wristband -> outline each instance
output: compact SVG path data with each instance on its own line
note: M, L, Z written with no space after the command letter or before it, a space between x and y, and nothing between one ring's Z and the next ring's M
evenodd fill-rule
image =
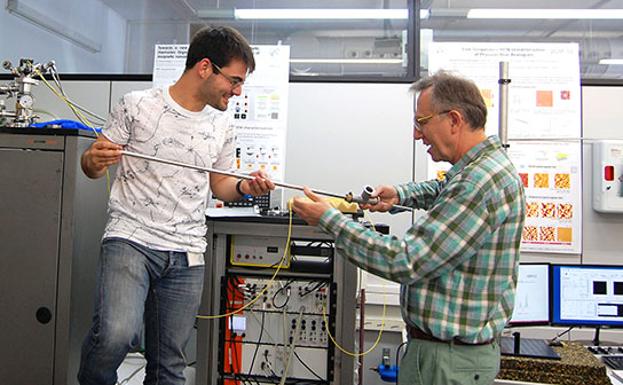
M235 187L236 192L241 196L244 197L246 195L241 189L241 184L243 181L243 179L239 179L236 184Z

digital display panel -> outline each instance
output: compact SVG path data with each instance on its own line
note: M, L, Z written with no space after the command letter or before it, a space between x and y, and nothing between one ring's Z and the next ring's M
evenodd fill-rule
M571 265L552 265L552 323L559 325L575 325L623 327L623 266Z

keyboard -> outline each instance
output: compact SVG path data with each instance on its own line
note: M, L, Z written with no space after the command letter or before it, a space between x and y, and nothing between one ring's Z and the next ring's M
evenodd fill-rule
M587 346L587 349L592 353L596 355L623 355L623 346Z
M606 355L601 357L602 361L609 367L614 370L623 370L623 355Z
M500 349L502 355L514 355L524 357L530 357L560 360L560 355L552 349L547 340L542 339L520 338L520 350L518 355L514 353L514 337L502 337L500 341Z

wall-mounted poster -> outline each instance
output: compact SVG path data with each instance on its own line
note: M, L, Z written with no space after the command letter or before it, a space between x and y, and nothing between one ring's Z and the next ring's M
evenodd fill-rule
M577 43L431 43L429 50L429 74L441 69L459 73L477 83L488 107L487 135L498 134L499 98L499 62L509 62L508 123L509 153L523 181L527 196L527 211L526 224L522 239L522 251L581 253L581 144L577 142L562 142L546 138L579 138L581 134L581 115L579 53ZM430 161L428 169L429 178L443 177L450 165ZM523 142L518 139L544 139L539 142Z
M237 155L236 166L240 172L247 173L260 169L268 173L273 180L283 181L285 174L285 156L289 69L289 46L277 45L273 46L255 45L252 47L256 64L256 70L248 76L242 89L242 95L230 98L228 111L232 116L232 120L237 132ZM166 45L156 45L153 78L154 86L165 87L174 83L181 75L184 69L188 44L168 44Z

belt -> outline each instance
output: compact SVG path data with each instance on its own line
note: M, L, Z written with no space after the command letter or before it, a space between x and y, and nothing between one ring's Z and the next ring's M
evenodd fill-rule
M440 339L433 336L419 329L419 328L407 325L407 332L411 338L441 343L453 343L457 345L479 346L491 344L494 341L492 340L482 342L470 343L464 342L455 337L453 340L449 341Z

